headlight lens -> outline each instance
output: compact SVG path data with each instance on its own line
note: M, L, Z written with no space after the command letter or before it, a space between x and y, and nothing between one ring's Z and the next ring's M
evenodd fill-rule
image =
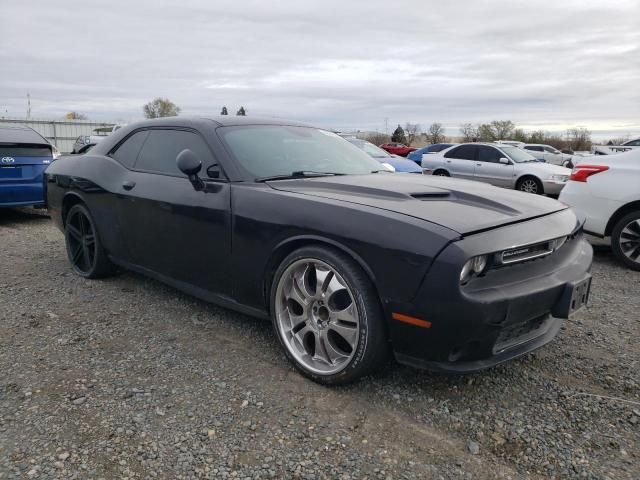
M482 255L473 257L466 262L463 267L460 274L460 283L462 284L466 283L470 279L473 274L478 275L482 273L485 269L487 265L488 259L488 255Z
M551 175L549 178L549 180L565 183L568 181L568 176L566 175Z

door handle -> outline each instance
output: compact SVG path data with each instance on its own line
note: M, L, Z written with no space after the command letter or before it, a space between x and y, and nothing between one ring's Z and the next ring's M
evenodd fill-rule
M482 165L482 163L476 163L476 167L477 166L481 167Z
M134 181L127 180L122 183L122 187L126 190L128 191L134 188L136 184Z
M447 160L446 163L451 163L451 160Z

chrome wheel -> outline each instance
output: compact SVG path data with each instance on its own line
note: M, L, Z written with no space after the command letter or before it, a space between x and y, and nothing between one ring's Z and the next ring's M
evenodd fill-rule
M630 260L636 263L640 263L640 219L635 219L628 223L622 230L619 237L619 246L622 253Z
M74 268L79 272L83 274L87 274L91 272L94 266L96 255L96 239L94 230L91 222L82 211L77 210L71 212L67 220L66 225L69 258Z
M338 272L326 263L316 259L306 258L295 261L287 267L281 276L275 294L275 315L276 325L287 349L297 362L313 373L323 375L335 374L347 367L355 354L359 338L360 316L353 294L345 281Z
M539 193L538 190L538 183L536 180L532 179L524 179L520 184L520 190L524 192L536 194Z

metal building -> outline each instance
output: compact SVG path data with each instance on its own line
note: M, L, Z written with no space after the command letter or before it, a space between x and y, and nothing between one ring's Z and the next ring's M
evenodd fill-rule
M32 128L39 133L55 146L62 153L68 153L72 151L73 145L76 139L80 136L103 134L94 130L113 126L115 123L74 120L45 120L6 118L0 118L0 124L15 124L27 126Z

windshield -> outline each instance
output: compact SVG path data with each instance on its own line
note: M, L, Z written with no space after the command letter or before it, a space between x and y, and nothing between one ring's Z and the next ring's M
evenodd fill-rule
M550 153L556 154L560 154L561 152L554 148L549 146L542 147L544 148L545 152L546 151Z
M375 158L386 158L391 156L389 153L382 149L369 142L363 140L355 139L346 140L359 148L369 155Z
M320 172L340 174L367 174L380 169L380 164L364 152L336 134L315 128L271 125L250 125L246 126L222 127L217 130L233 156L249 176L256 178L286 175L299 171Z
M523 150L517 147L501 145L500 149L511 158L514 162L519 163L529 162L533 161L537 161L535 157Z

